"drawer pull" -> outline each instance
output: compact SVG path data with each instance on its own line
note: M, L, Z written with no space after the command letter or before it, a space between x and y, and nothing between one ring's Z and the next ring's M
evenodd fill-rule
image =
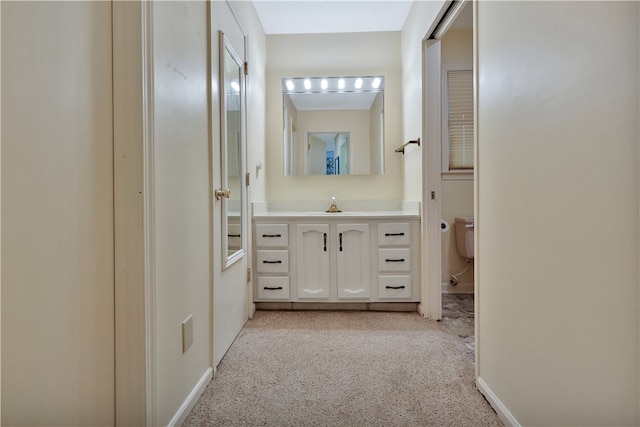
M279 238L283 236L280 234L263 234L262 237L265 238Z
M241 234L228 234L228 237L240 238L241 236Z
M395 286L388 285L384 287L387 289L405 289L405 285Z
M281 264L282 262L281 260L273 261L263 260L263 263L266 264Z
M405 262L405 259L403 258L399 258L401 259L385 259L385 262Z
M269 290L281 290L284 288L280 286L276 287L265 287L262 289Z
M386 238L387 237L392 236L403 236L406 234L403 232L399 233L385 233Z

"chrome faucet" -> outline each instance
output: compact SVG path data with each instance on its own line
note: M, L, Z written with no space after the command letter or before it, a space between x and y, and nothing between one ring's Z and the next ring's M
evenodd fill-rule
M338 209L337 204L336 197L332 197L331 199L331 203L329 209L326 211L324 212L333 213L337 213L342 212L342 211Z

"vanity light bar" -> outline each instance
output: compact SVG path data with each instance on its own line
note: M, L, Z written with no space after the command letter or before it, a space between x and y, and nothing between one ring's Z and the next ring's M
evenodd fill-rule
M286 78L282 79L282 89L283 93L313 93L336 92L376 92L384 90L384 76L365 76L363 77L308 77Z

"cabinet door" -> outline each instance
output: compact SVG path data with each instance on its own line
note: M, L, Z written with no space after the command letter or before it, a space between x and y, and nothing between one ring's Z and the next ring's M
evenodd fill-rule
M297 271L296 286L298 298L311 299L326 299L330 297L330 278L329 247L329 224L299 224L297 227L297 240L296 263Z
M338 295L340 299L358 298L370 298L370 233L368 224L337 224L337 273Z

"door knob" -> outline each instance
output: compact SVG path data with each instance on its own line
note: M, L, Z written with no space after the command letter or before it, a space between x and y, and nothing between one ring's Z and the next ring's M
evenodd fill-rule
M221 190L223 189L219 188L215 190L215 194L216 200L220 200L223 198L230 198L231 194L231 190L229 189Z

